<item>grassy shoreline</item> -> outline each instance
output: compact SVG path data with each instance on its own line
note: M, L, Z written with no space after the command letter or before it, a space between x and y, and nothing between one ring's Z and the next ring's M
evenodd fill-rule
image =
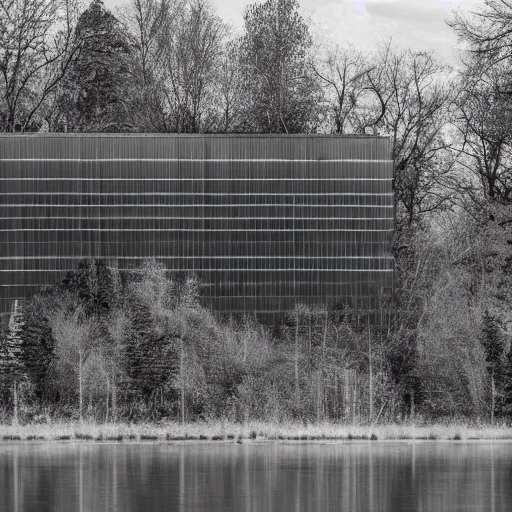
M47 424L7 425L0 425L0 443L14 441L60 441L163 442L189 442L220 441L238 443L246 441L309 442L341 442L361 440L376 441L421 440L457 441L480 440L512 440L512 427L503 425L492 427L488 425L475 426L459 423L423 425L402 424L367 426L344 425L329 423L309 425L289 423L284 424L255 422L244 424L225 422L194 423L182 425L178 423L152 424L108 424L56 422Z

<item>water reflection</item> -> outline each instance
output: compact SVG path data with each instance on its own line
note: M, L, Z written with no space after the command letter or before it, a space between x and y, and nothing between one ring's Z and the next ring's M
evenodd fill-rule
M512 510L512 443L366 443L345 444L246 445L202 444L192 446L137 444L0 444L0 510L25 511L135 511L158 510L187 511L266 511L270 512L338 510L343 511L415 511L482 510L495 512Z

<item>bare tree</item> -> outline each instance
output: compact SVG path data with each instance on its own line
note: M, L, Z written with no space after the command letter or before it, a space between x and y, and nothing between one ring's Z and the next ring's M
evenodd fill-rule
M493 64L510 59L512 52L512 32L510 28L512 23L512 2L508 0L485 0L485 8L467 13L457 12L452 20L448 23L455 31L461 41L469 44L469 52L474 56L480 57L484 55L486 60Z
M474 262L473 271L481 280L488 279L492 274L497 291L507 289L507 262L511 240L510 234L512 191L512 80L510 72L510 59L512 55L512 41L509 24L512 19L512 2L502 0L492 0L487 2L485 8L466 16L459 13L450 24L456 31L460 40L466 43L465 51L461 53L463 69L459 76L453 123L457 136L453 149L465 196L464 209L476 220L478 241L473 244L478 250L467 251ZM506 295L500 292L502 304L497 306L503 316L508 309Z
M54 312L50 321L52 331L56 344L55 349L61 376L70 376L66 373L70 370L74 373L78 382L79 408L79 421L83 422L83 401L84 387L83 370L92 348L93 339L93 335L95 328L95 322L93 318L87 318L81 306L75 302L60 308Z
M443 83L445 69L435 61L434 57L430 53L397 50L392 47L390 42L381 48L376 66L368 72L368 87L377 99L372 111L363 124L365 133L368 129L374 132L391 136L393 144L393 156L395 163L395 185L399 224L410 227L424 215L437 211L450 204L452 193L444 185L450 176L452 165L447 151L450 141L447 130L450 101L447 84Z
M168 42L169 35L175 33L177 26L177 20L182 16L185 0L131 0L129 4L118 8L118 16L124 26L132 46L131 59L131 69L132 77L129 94L131 95L131 109L129 113L137 130L146 131L169 132L171 128L165 105L165 53Z
M208 130L209 115L212 110L213 89L216 83L218 64L225 27L222 21L214 12L207 0L190 0L184 8L173 32L165 34L164 51L165 62L164 77L164 86L165 107L170 119L169 124L171 131L195 133Z
M510 170L511 165L512 131L511 127L512 115L512 78L510 74L510 59L512 55L512 35L510 29L512 18L512 3L508 0L490 0L485 3L485 8L467 15L457 13L453 21L449 23L466 46L461 58L464 68L460 76L457 100L457 121L455 125L459 133L458 163L470 178L472 190L468 187L473 202L492 201L509 202L512 198L512 174Z
M225 133L237 130L240 125L243 106L243 92L242 67L240 49L240 41L236 39L225 42L219 65L218 74L218 91L220 108L220 112L218 126L218 130Z
M163 47L165 42L166 32L174 29L178 14L183 8L184 1L180 0L131 0L127 6L119 9L119 16L130 35L135 48L142 83L145 87L158 79L163 61Z
M4 131L29 130L36 115L45 101L63 79L71 62L80 50L81 42L74 38L74 24L77 14L75 0L0 0L0 80L6 108Z
M327 94L326 94L333 125L331 131L338 134L357 133L362 130L360 123L362 110L367 101L368 89L368 75L372 70L373 65L369 58L353 47L344 48L337 46L327 51L324 58L313 64L314 71L319 78Z
M443 209L451 205L453 194L452 172L454 159L449 150L450 141L448 128L451 98L443 66L437 63L432 54L399 49L389 41L372 54L364 55L352 48L335 48L329 51L326 57L314 63L314 70L326 90L329 108L332 113L334 132L389 135L392 140L393 158L395 162L395 183L398 227L412 227L426 215Z
M196 276L192 275L187 277L177 296L177 301L176 306L172 312L171 317L179 336L180 366L179 374L180 386L180 412L182 425L185 423L185 403L186 371L185 364L187 348L189 352L194 347L186 347L185 344L187 340L189 317L197 312L199 308L199 297L200 295L199 282Z
M469 182L473 184L473 199L500 201L508 202L512 200L512 174L511 170L512 144L512 101L503 80L506 72L501 64L492 67L467 69L460 79L459 92L456 100L457 112L455 126L459 136L459 144L456 149L459 165L470 178Z

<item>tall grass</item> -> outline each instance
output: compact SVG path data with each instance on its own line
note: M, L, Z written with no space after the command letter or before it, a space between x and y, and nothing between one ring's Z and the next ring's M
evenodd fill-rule
M410 423L377 425L372 427L360 425L344 425L331 423L311 424L295 423L249 422L242 424L223 421L185 424L171 422L160 424L106 424L59 422L46 424L10 425L0 425L0 442L17 440L38 441L100 441L113 442L140 441L144 442L201 441L251 442L258 441L319 441L323 442L364 440L373 441L406 440L462 440L512 440L512 428L504 424L492 427L488 425L479 425L461 422L426 425L415 425Z

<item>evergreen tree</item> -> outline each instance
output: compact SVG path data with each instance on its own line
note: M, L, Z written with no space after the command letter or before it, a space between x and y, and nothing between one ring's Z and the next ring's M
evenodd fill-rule
M485 350L486 356L487 369L491 383L491 424L494 424L494 416L501 411L501 399L503 392L503 380L504 374L503 355L505 346L503 333L502 332L500 319L486 310L483 319L481 342Z
M15 300L13 309L7 330L1 340L0 353L0 377L4 386L8 388L12 389L13 413L13 424L18 423L18 388L20 383L26 376L23 361L23 334L25 325L22 308L18 300Z
M150 398L162 397L165 391L175 397L176 391L172 385L177 365L176 336L176 330L170 320L175 303L173 289L173 283L168 279L166 270L164 266L153 260L144 263L141 269L141 274L130 285L127 297L127 306L129 310L130 326L128 338L126 344L126 355L128 370L128 375L132 384L132 390L146 400Z
M67 118L66 131L95 132L113 132L126 131L131 128L125 125L129 110L127 103L127 87L130 82L130 46L121 24L113 14L104 7L102 0L93 0L90 5L79 17L75 31L76 44L80 45L80 51L71 64L65 81L62 88L61 107Z
M24 332L24 344L23 359L28 378L33 386L34 396L41 402L47 401L53 393L52 380L52 370L55 357L55 341L53 337L48 315L49 311L57 302L61 296L62 290L58 285L39 292L29 299L25 305L24 310L25 323Z
M93 259L89 260L84 260L80 262L77 269L68 273L62 282L62 287L72 293L76 293L80 301L85 308L88 315L93 314L98 315L110 311L113 305L118 298L119 291L116 281L117 278L106 260L100 259Z

